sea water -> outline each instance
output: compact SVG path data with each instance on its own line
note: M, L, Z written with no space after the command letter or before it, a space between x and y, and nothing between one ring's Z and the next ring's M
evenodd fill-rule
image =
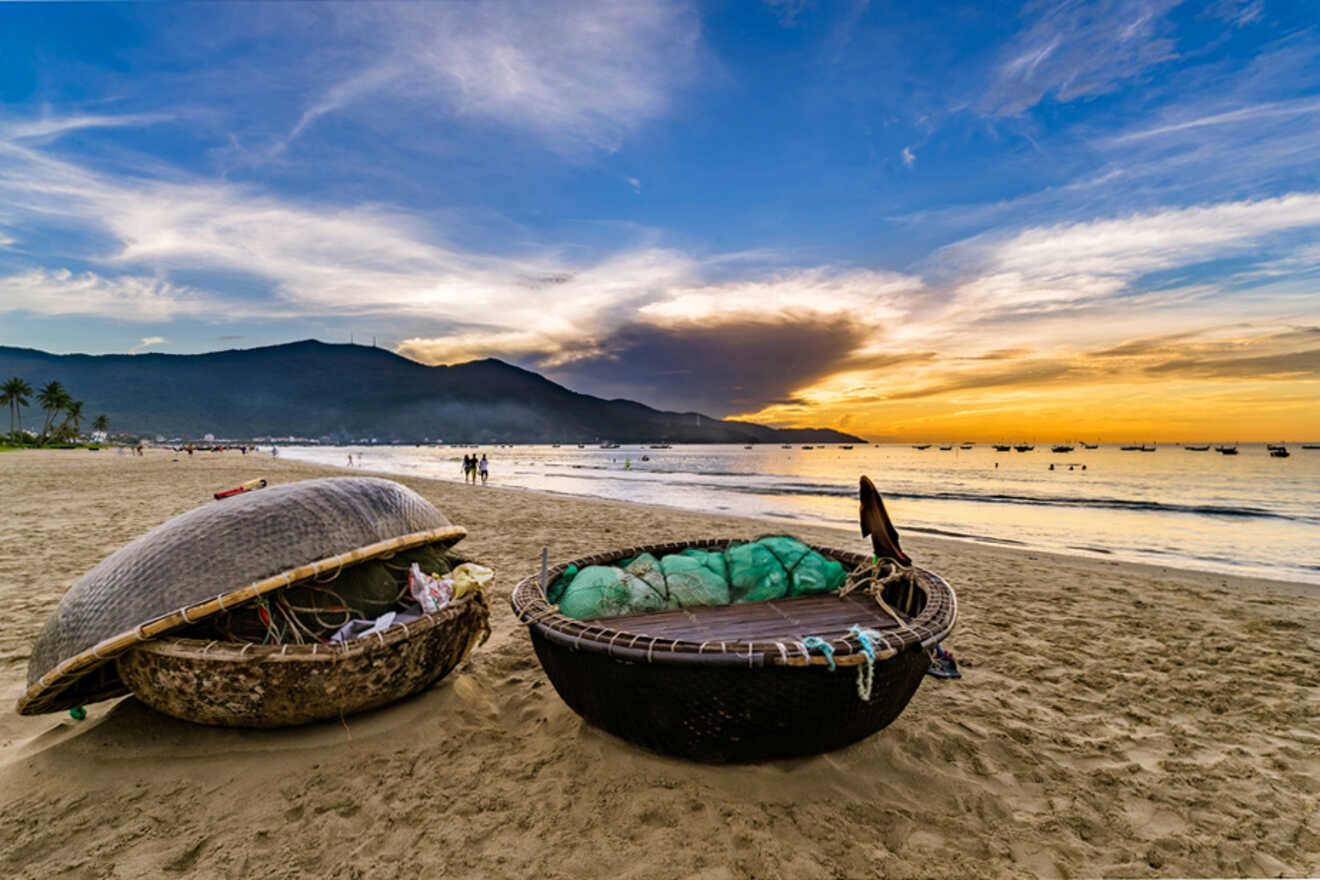
M1099 558L1145 562L1181 568L1320 583L1320 451L1292 446L1290 458L1271 458L1264 445L1240 445L1238 456L1161 445L1155 452L1124 451L1114 445L1055 454L1042 445L1029 452L1000 452L987 445L945 450L894 445L814 446L759 445L747 448L735 445L677 445L666 450L631 444L613 448L536 445L505 447L329 446L280 448L281 456L342 467L351 453L362 471L462 481L462 455L484 453L490 461L490 484L778 520L788 532L797 523L857 528L857 483L863 473L873 478L901 534L922 533Z

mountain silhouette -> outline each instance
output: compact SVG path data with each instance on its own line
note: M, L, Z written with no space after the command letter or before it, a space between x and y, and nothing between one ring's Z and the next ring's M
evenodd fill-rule
M32 349L0 346L0 379L18 375L35 387L59 380L74 398L84 401L84 415L108 414L112 431L194 440L207 434L237 440L269 436L294 436L343 443L372 438L379 442L511 443L612 441L634 443L864 442L859 438L829 429L798 428L782 429L688 413L663 412L630 400L607 400L574 392L535 373L492 358L449 366L428 366L375 347L309 340L274 346L191 355L56 355Z

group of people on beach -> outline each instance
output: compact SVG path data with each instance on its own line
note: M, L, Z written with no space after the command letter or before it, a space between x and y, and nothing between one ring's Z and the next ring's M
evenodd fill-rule
M483 486L488 480L488 461L486 456L483 452L479 460L475 454L465 454L463 460L463 471L465 482L471 481L475 485L479 474Z

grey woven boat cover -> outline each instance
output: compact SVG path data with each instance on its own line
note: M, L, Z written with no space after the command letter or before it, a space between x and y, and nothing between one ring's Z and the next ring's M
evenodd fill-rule
M306 564L392 538L449 525L449 520L416 492L386 479L339 477L296 482L215 501L171 519L111 554L74 583L48 620L34 646L26 676L29 687L55 666L104 640L186 606L195 605Z

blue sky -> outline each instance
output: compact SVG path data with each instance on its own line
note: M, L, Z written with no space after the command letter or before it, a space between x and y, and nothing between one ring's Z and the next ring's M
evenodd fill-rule
M0 343L62 352L203 351L311 338L371 340L430 363L497 355L589 392L779 422L823 421L920 433L951 412L973 418L1084 385L1109 401L1145 401L1150 419L1178 381L1203 394L1206 408L1268 398L1278 418L1297 417L1320 376L1320 14L1314 4L1263 0L885 4L776 1L765 3L440 3L0 4Z

